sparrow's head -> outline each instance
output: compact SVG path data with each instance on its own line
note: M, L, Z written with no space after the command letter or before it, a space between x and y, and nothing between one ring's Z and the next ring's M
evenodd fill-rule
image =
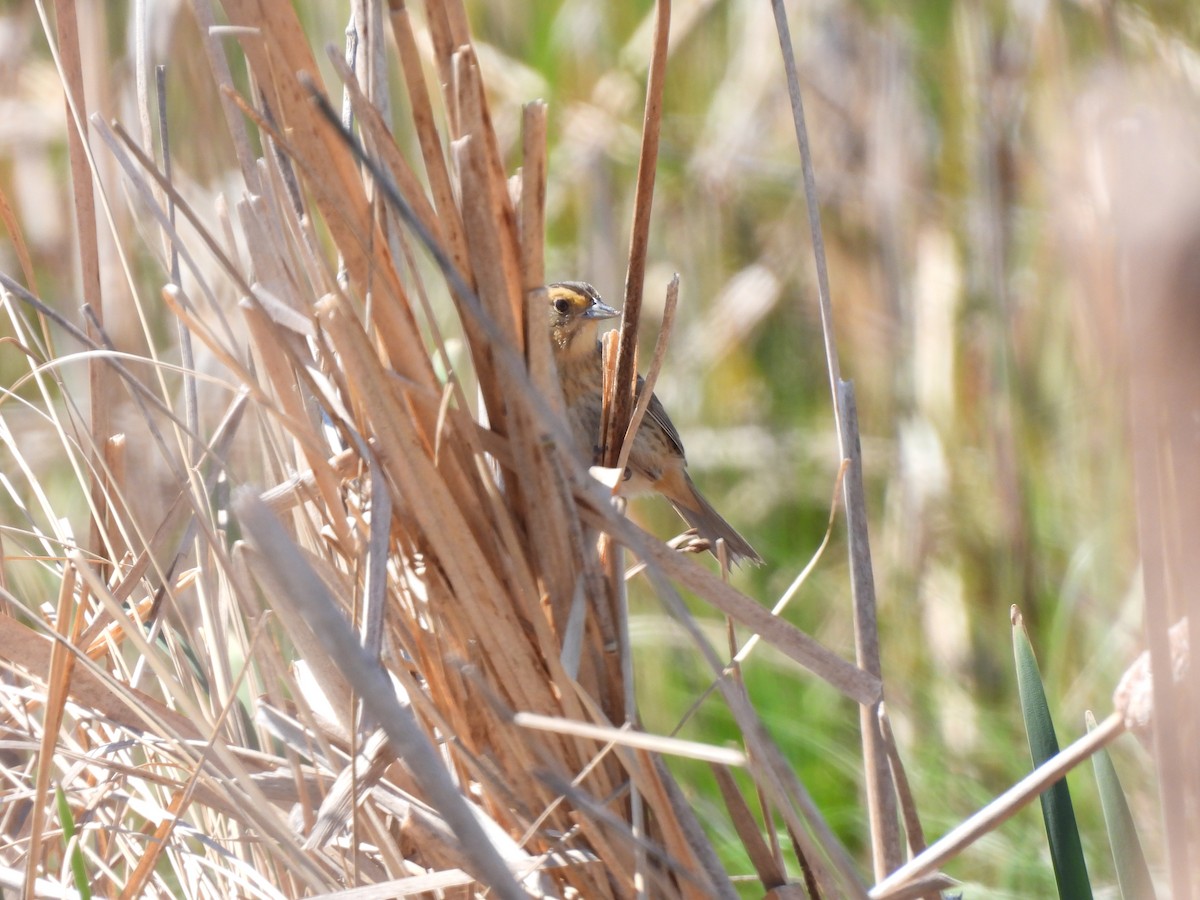
M619 312L603 302L595 288L585 282L559 282L548 285L550 333L555 352L560 355L572 352L588 352L594 347L598 325L603 320L619 316Z

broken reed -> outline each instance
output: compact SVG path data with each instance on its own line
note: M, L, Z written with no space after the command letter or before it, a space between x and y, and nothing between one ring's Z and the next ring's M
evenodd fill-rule
M133 737L136 753L114 759L113 775L131 792L171 810L146 845L141 828L123 827L94 861L130 896L154 881L159 859L186 877L176 823L191 815L218 839L247 832L271 838L236 851L258 873L273 873L284 893L327 890L349 879L403 879L412 869L465 870L504 896L542 867L587 897L624 896L647 884L655 896L732 896L733 889L692 809L657 754L615 729L635 722L620 599L624 579L618 544L643 559L659 597L695 642L740 728L765 819L787 826L813 879L827 893L862 893L855 867L766 733L723 656L712 649L678 597L677 585L714 606L864 705L879 698L880 683L621 517L571 454L544 328L545 107L526 106L521 177L507 180L461 5L430 3L425 16L443 96L430 96L409 10L398 3L388 13L429 189L401 153L383 115L385 82L364 76L386 64L382 27L367 28L352 67L331 54L358 132L345 130L322 95L315 60L289 2L225 2L231 30L204 34L246 191L236 210L249 257L240 262L125 129L89 120L190 274L187 287L172 281L161 298L236 387L210 436L171 412L167 384L149 389L112 359L104 362L138 398L143 418L177 444L179 493L149 530L126 515L137 483L112 450L97 469L104 496L94 557L72 556L64 566L57 626L68 642L17 644L28 629L0 630L6 656L52 674L32 805L48 810L50 759ZM235 457L272 485L261 498L286 529L272 527L257 498L242 492L235 507L249 542L229 542L210 498L220 474L236 476ZM766 887L787 869L777 842L764 855L753 819L728 797L732 821ZM640 292L652 181L640 181L626 300ZM668 6L661 2L646 120L648 137L657 123ZM254 85L248 100L231 82L223 40L237 37ZM122 643L151 663L153 692L132 694ZM232 314L222 308L218 283L194 261L206 253L243 299ZM467 804L484 823L485 841L461 841L452 834ZM449 301L470 358L451 357L442 330ZM615 365L635 375L635 316L628 317ZM189 773L146 782L128 775L148 759ZM20 862L31 879L48 861L40 830ZM630 433L626 413L614 413L607 455L619 454ZM368 666L338 643L340 622L351 622ZM67 697L103 713L102 723L70 720ZM453 781L417 773L419 756L445 765ZM254 719L232 715L244 684L252 690ZM123 706L80 691L92 682L113 687ZM557 731L516 726L519 714L562 723ZM496 858L517 872L511 886L495 875ZM247 121L257 130L265 155L251 155ZM62 661L66 646L79 647L73 678ZM346 449L331 454L326 424ZM645 148L641 169L653 176L653 152ZM486 427L470 413L475 388ZM94 792L76 784L87 809ZM66 626L90 615L83 633ZM163 648L142 634L167 635Z

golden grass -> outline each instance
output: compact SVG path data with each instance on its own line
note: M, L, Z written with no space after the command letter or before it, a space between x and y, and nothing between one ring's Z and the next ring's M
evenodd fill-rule
M581 896L735 896L700 823L660 759L665 752L745 768L808 850L820 883L860 885L848 857L815 812L715 651L706 653L746 733L746 752L641 734L632 698L622 548L645 560L676 615L689 616L664 575L696 593L861 701L878 696L878 683L715 577L628 524L573 456L561 422L544 321L545 105L526 107L522 170L510 181L502 165L479 69L460 6L432 4L424 22L445 93L434 99L408 8L389 11L428 189L394 142L372 72L388 49L369 28L353 68L332 54L358 137L345 131L325 96L317 64L289 3L225 3L230 25L207 38L243 169L245 258L183 196L150 151L119 124L91 123L194 287L172 278L160 295L200 351L222 368L226 409L210 432L194 406L170 415L172 389L147 390L117 354L95 353L90 367L140 400L143 428L162 448L180 497L152 529L133 514L139 482L109 434L123 404L112 389L95 393L90 474L80 482L97 486L89 553L59 535L60 605L38 620L53 640L11 618L2 643L19 681L46 685L45 701L7 709L10 729L41 737L36 772L9 826L28 885L66 850L54 845L50 783L64 783L94 892L130 896L179 888L189 895L321 893L360 883L392 895L485 884L498 897L574 889ZM652 92L627 310L636 312L645 258L659 101ZM233 454L248 456L273 485L236 488L229 506L214 494ZM217 37L236 37L252 76L251 95L233 88ZM452 300L470 358L454 358L435 312ZM199 256L210 256L241 302L228 311ZM627 317L618 367L633 373L637 316ZM612 436L628 436L632 391L626 389L611 418ZM235 109L250 122L267 152L254 160ZM651 78L661 92L666 19ZM103 349L102 319L79 340ZM183 370L185 394L197 390L197 371ZM470 385L479 389L481 426L472 412ZM777 846L770 870L787 871Z
M885 712L853 391L839 376L815 202L812 225L851 539L858 663L851 664L778 616L795 588L771 611L705 566L641 531L571 453L545 332L546 104L524 107L520 171L507 171L462 3L363 3L355 60L317 63L291 2L227 0L221 27L205 1L194 5L240 173L235 210L198 208L152 138L169 136L142 77L138 131L87 114L72 3L56 3L54 39L77 128L91 127L91 157L70 128L72 190L80 221L87 330L39 301L31 264L6 198L0 197L27 286L3 275L6 311L28 371L7 395L52 433L88 509L89 535L75 535L6 422L0 435L37 507L5 534L5 557L39 564L19 588L4 575L0 627L4 672L0 880L31 895L424 896L738 897L687 791L662 761L671 755L707 762L762 891L799 897L796 871L821 896L867 897L867 880L769 735L741 683L739 665L764 641L855 702L862 712L876 897L929 895L946 882L935 869L1044 788L1055 769L1045 768L886 881L903 859L898 804L912 854L923 850L919 823ZM694 643L740 732L740 749L643 733L633 697L625 582L643 576ZM671 6L657 3L621 335L608 343L611 394L604 457L619 470L640 414L632 398ZM97 234L91 187L116 166L130 209L101 194L108 215L134 215L162 249L162 295L131 304L140 316L158 299L179 323L178 362L114 350L105 328L123 287L136 298L128 248ZM713 648L679 594L684 590L754 635L741 647ZM787 70L810 198L815 189L793 60ZM393 106L407 110L421 165L411 164L391 128ZM83 416L62 373L87 360L90 412ZM1115 718L1091 741L1066 750L1056 764L1072 766L1123 727ZM679 285L672 282L648 382L661 364ZM394 53L406 92L401 103L380 75ZM235 46L250 75L240 88L227 55ZM47 319L85 354L54 347ZM737 767L753 782L753 808L730 773ZM126 285L101 284L100 269L125 272ZM779 832L790 834L796 860L786 859ZM57 602L16 602L51 589ZM781 3L776 24L790 49ZM53 803L61 787L70 821Z

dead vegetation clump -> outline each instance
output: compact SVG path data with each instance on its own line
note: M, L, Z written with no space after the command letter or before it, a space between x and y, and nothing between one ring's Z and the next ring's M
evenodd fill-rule
M734 896L734 887L662 755L681 754L710 762L767 889L788 880L780 846L765 839L728 770L745 767L758 785L759 813L792 831L814 883L857 885L858 875L758 722L727 657L709 646L676 592L688 589L865 704L877 699L880 683L629 522L568 450L546 333L543 261L546 105L524 107L520 170L510 176L501 158L482 76L461 5L358 4L348 53L329 51L337 86L329 87L290 3L225 2L228 24L216 25L205 3L195 5L241 175L240 198L217 224L185 198L171 169L168 121L143 81L141 130L87 113L70 10L60 6L55 33L76 125L86 126L91 154L72 152L76 199L86 212L96 154L133 202L144 235L161 235L162 295L133 301L146 310L160 301L178 319L178 363L113 353L103 321L118 301L99 289L80 329L40 301L29 269L25 288L6 276L15 327L28 330L30 372L91 496L91 534L72 536L61 519L31 515L21 552L40 555L60 598L31 617L10 605L2 631L10 688L5 694L6 768L14 791L3 816L8 874L34 891L107 894L303 895L376 884L375 897L489 889L497 896ZM633 699L624 594L626 551L640 559L671 612L687 622L745 736L745 749L706 746L640 733ZM663 3L651 74L622 346L611 362L610 458L628 428L669 10ZM53 345L37 315L54 319L57 340L89 350L90 424L57 411ZM410 161L393 136L384 69L395 55L421 159ZM82 214L85 285L121 256ZM165 467L173 492L157 511L138 494L150 470ZM157 461L144 467L115 423L132 420ZM235 86L229 53L244 57L249 87Z

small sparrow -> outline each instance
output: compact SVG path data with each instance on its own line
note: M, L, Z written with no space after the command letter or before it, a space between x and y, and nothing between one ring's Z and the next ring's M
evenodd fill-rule
M561 282L548 285L550 334L570 426L579 451L589 465L598 463L602 404L602 351L598 336L599 323L621 315L618 311L605 304L593 286L582 282ZM685 454L681 438L656 395L652 396L628 457L624 494L654 491L666 497L677 511L716 551L716 540L724 539L731 564L745 560L759 565L763 561L751 545L706 501L687 474ZM644 383L640 375L636 383L639 395Z

